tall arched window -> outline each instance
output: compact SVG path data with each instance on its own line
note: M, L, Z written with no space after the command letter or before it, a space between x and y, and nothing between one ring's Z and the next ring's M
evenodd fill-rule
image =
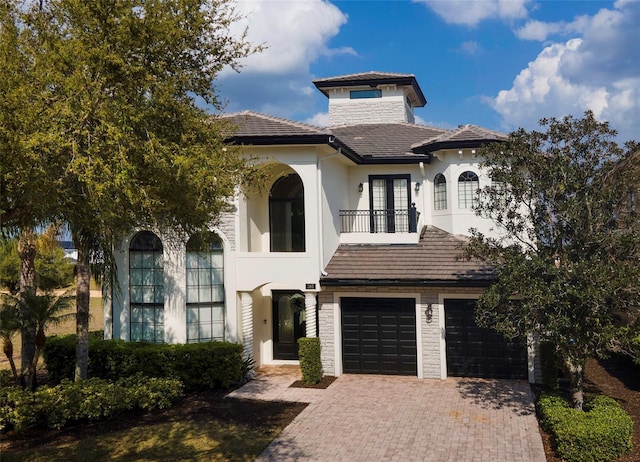
M443 210L447 209L447 190L446 179L443 174L439 173L434 177L434 210Z
M469 171L465 171L459 176L458 183L458 204L460 209L468 209L473 207L477 200L477 191L479 187L479 180L477 175L473 172Z
M304 186L298 174L289 174L278 179L271 189L269 200L270 214L270 252L305 252L305 224L304 201Z
M206 233L197 235L191 237L187 244L186 265L187 342L192 343L216 340L224 340L225 305L223 250L222 241L215 233Z
M160 343L164 341L164 302L163 247L161 241L153 232L144 231L135 235L130 244L129 251L129 261L130 323L130 337L132 341L144 341Z

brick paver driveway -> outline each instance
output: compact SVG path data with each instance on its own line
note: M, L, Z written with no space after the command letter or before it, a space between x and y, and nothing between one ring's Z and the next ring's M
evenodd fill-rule
M511 461L546 462L534 410L532 393L527 382L473 379L420 380L414 377L367 375L343 375L325 390L293 388L288 387L299 375L299 369L285 367L266 370L255 379L228 396L240 398L310 402L308 406L271 444L257 460L351 461Z

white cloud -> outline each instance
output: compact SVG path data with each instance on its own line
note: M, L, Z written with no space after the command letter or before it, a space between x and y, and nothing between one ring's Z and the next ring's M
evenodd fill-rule
M514 32L517 37L524 40L535 40L542 41L546 40L549 35L556 34L564 30L566 26L566 23L562 22L549 23L535 20L530 20L522 27Z
M592 110L598 119L609 121L620 133L621 141L640 137L640 120L637 116L640 110L640 29L636 26L640 20L640 2L618 1L613 9L602 9L591 17L582 17L571 23L573 28L582 30L582 36L562 43L554 43L545 47L535 60L519 73L509 90L501 90L492 101L492 106L502 116L505 129L513 129L520 126L528 129L535 128L539 119L543 117L568 115L581 116L586 109Z
M324 0L289 1L241 0L237 3L237 11L245 17L232 27L238 34L248 26L248 41L254 44L265 44L267 48L263 52L247 57L240 62L245 72L256 72L282 75L308 68L309 64L321 55L355 54L351 48L331 49L326 46L329 39L338 34L340 27L346 23L347 17L334 5Z
M476 56L482 53L482 48L478 42L474 41L464 41L460 46L458 50L460 53L471 56Z
M329 116L328 112L323 112L321 113L317 113L311 117L305 120L304 123L324 128L329 126Z
M483 20L488 19L498 19L510 21L527 17L528 11L527 5L531 3L531 0L413 0L414 2L423 3L429 7L437 14L443 18L447 23L474 26Z
M310 73L310 64L319 58L345 54L356 54L352 48L346 47L331 49L328 44L331 38L337 35L348 18L337 7L325 0L239 0L236 11L246 17L232 27L238 35L248 26L248 41L254 45L263 44L267 47L263 52L248 57L240 61L241 69L240 74L226 68L214 83L228 112L248 109L283 117L288 117L311 110L318 93L310 84L313 79Z

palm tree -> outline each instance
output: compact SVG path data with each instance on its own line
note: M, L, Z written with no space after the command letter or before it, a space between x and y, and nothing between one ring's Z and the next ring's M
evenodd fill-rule
M13 298L16 300L16 307L22 322L28 325L32 331L35 331L35 351L33 359L29 366L25 384L35 386L35 377L37 364L41 353L45 345L46 339L45 333L48 327L53 325L57 325L64 321L75 317L75 312L68 312L74 299L70 292L66 292L60 296L56 296L52 293L38 294L31 292L24 292Z
M0 308L0 338L3 343L3 351L9 361L15 383L19 384L20 380L13 356L13 337L20 331L21 327L20 318L15 303L12 303L11 297L7 296L4 296Z

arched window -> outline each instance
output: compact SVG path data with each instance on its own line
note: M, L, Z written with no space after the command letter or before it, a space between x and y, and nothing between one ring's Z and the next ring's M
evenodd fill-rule
M443 174L439 173L434 177L434 210L443 210L447 209L447 190L446 179Z
M224 281L223 248L221 239L215 233L206 233L192 236L187 244L186 263L186 291L187 313L187 343L194 343L215 340L224 340L225 336L224 326L225 322L225 300Z
M153 232L144 231L135 235L130 244L129 251L129 262L130 321L130 337L132 341L144 341L160 343L164 342L164 296L163 247L161 241Z
M305 252L305 224L304 201L304 186L298 174L289 174L278 179L271 189L269 200L270 212L270 252Z
M458 205L460 209L468 209L473 207L477 200L477 191L479 187L479 181L478 177L474 172L466 171L459 176L458 183Z

